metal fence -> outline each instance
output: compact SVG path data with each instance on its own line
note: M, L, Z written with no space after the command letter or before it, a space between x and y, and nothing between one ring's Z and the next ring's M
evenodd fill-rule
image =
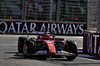
M87 29L91 31L95 31L100 33L100 0L91 0L93 1L89 0L88 1L88 17L87 21L88 19L87 25L88 25Z
M87 0L0 0L0 19L7 19L11 20L9 19L18 20L31 20L46 21L51 21L51 22L55 21L60 22L58 21L77 22L81 22L86 23L87 21Z
M99 32L100 34L100 0L98 0L98 16L97 27L97 32Z

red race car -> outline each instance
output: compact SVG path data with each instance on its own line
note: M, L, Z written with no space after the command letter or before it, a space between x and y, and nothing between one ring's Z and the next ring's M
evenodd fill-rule
M30 56L36 56L34 55L39 56L37 55L41 56L40 55L42 56L49 57L59 57L57 56L61 57L62 57L62 56L67 58L69 60L73 60L78 56L77 45L76 47L76 42L68 40L65 41L64 38L55 38L55 36L51 34L44 34L40 35L36 38L32 37L34 38L24 37L19 37L18 40L18 51L19 53L23 53L24 57L26 58Z

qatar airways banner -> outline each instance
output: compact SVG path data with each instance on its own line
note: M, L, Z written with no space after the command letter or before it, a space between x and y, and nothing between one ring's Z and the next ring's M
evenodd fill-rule
M86 31L87 25L85 24L77 24L63 23L50 23L46 22L48 23L44 22L46 23L40 22L12 22L6 21L8 22L4 21L0 21L0 34L24 34L26 31L27 33L31 32L31 34L40 34L44 32L48 32L49 34L51 32L55 34L59 34L60 36L60 34L65 35L82 35L84 31L85 29Z
M87 53L91 55L100 57L100 33L96 33L85 31L83 35L83 49L84 53Z

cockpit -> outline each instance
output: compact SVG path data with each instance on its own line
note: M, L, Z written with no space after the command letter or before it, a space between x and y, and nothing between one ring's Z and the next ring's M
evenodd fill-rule
M55 36L50 34L45 34L38 36L37 40L38 39L47 40L54 40Z

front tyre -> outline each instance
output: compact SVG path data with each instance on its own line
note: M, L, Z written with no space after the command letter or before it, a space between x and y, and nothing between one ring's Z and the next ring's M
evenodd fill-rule
M27 47L27 53L32 54L35 52L35 42L31 40L26 40L25 43Z
M75 55L73 56L67 56L66 58L71 61L72 60L73 60L78 56L77 45L76 47L76 42L68 40L67 39L65 47L65 51L69 51L67 52L72 53Z
M25 43L23 46L23 56L24 58L28 58L27 53L27 47Z
M77 57L75 56L76 57L68 56L70 57L65 57L69 60L67 61L71 61L75 59Z
M35 49L34 51L35 48L34 41L29 40L27 39L24 43L23 50L23 54L24 58L30 58L31 56L30 55L34 53Z
M18 51L19 53L23 53L23 49L24 41L29 38L25 37L19 37L18 40Z

